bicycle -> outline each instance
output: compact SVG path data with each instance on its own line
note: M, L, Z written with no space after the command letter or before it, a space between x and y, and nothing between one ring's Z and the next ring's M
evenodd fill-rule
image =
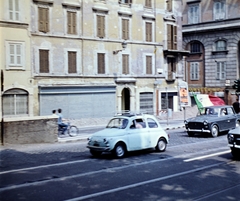
M69 125L71 124L69 122L66 130L64 133L64 127L59 125L58 126L58 137L61 137L66 136L67 133L70 137L74 137L78 135L79 131L77 127L73 125Z

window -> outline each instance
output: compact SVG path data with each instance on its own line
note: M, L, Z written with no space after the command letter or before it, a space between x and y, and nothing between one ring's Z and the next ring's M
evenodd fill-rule
M98 74L105 74L105 54L103 53L98 53Z
M199 63L197 62L191 62L190 65L190 80L199 80Z
M152 56L146 56L146 74L152 74Z
M172 25L169 25L168 23L167 28L167 44L168 42L167 47L169 49L176 50L177 48L177 27Z
M217 75L216 79L218 80L221 80L226 78L226 63L224 62L217 62L217 72L216 77Z
M167 5L167 11L172 12L172 0L168 0L166 1Z
M45 33L49 31L49 10L48 8L38 7L38 18L39 16L38 23L38 28L40 32L44 32Z
M215 1L214 4L214 20L218 20L225 19L225 5L223 1Z
M67 11L67 33L70 34L76 34L76 12Z
M122 57L122 74L129 74L129 55L123 54Z
M146 41L148 42L152 42L152 23L148 22L146 22L146 29L145 27L146 33Z
M192 24L199 23L199 6L197 5L191 5L193 6L189 6L188 15L188 24Z
M152 5L152 0L145 0L145 5L146 7L150 7L151 9Z
M77 73L77 69L76 58L77 53L72 51L69 51L68 54L68 73Z
M122 4L131 4L132 2L132 0L119 0L119 3Z
M126 40L129 39L129 20L127 19L122 19L122 39Z
M26 91L19 89L13 89L6 91L3 95L3 115L5 116L9 116L14 115L12 116L19 115L27 115L28 113L28 94Z
M19 4L19 0L9 0L9 19L15 21L19 21L20 19L20 15Z
M23 69L25 64L24 63L24 43L20 42L13 42L8 41L7 43L6 41L6 50L7 64L6 68L9 69Z
M225 51L226 49L226 41L224 40L219 40L215 43L216 45L216 51Z
M167 80L173 80L175 79L176 69L176 62L175 58L167 58L168 66L168 71Z
M201 51L201 47L200 43L196 42L194 42L190 44L190 52L193 53L200 53Z
M39 50L39 72L42 73L49 73L49 50Z
M97 15L97 37L102 38L106 37L105 36L105 16L99 15Z

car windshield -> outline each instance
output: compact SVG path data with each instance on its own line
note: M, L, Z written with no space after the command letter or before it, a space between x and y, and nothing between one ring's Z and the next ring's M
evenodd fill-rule
M127 120L129 119L119 118L114 118L113 120L112 118L106 127L107 128L114 128L125 129L127 126L129 121Z

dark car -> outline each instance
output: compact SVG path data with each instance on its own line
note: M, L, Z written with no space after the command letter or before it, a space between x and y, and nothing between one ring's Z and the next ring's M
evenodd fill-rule
M231 150L233 157L238 158L240 158L240 127L238 127L230 131L229 132L227 137L228 141L228 145L231 149Z
M195 117L194 118L190 118L184 121L185 125L185 127L189 136L194 136L195 133L204 133L209 134L213 137L217 137L218 136L220 132L227 131L231 130L239 126L240 122L240 115L236 114L232 106L224 105L222 106L211 106L203 108L199 114Z

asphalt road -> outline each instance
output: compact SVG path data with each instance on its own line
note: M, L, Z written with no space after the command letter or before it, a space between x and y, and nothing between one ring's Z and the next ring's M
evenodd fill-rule
M226 134L216 138L211 138L203 136L188 137L184 129L170 130L170 143L165 152L159 153L152 150L148 150L130 153L126 158L120 159L115 159L109 154L105 154L98 158L93 158L86 148L86 142L65 143L57 144L45 144L1 147L0 198L1 201L32 200L36 201L49 200L69 200L73 201L78 200L90 200L139 201L160 200L164 201L177 200L240 200L240 161L233 160L227 144Z

